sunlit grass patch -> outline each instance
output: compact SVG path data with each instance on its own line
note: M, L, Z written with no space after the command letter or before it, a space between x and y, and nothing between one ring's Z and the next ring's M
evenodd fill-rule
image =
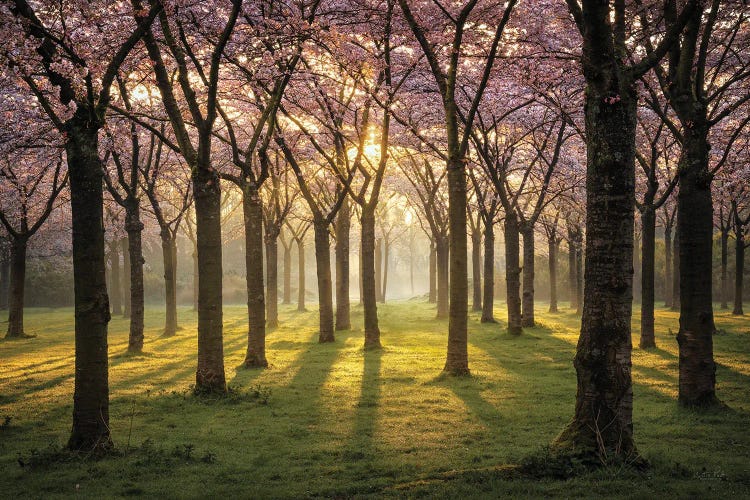
M719 395L730 409L701 413L681 409L675 404L678 370L676 334L678 314L657 309L657 349L633 351L634 421L638 449L655 464L648 476L613 471L591 474L564 481L531 479L509 474L508 464L517 464L550 442L572 415L576 383L572 362L581 319L569 309L550 315L540 303L537 326L516 339L506 334L502 304L497 305L498 324L482 324L473 312L469 319L470 377L443 376L448 322L435 320L434 305L413 301L379 305L383 350L364 351L361 309L353 308L353 330L337 332L334 344L317 344L317 310L298 313L293 306L280 306L281 325L267 334L268 370L241 368L247 341L246 307L225 307L225 367L232 394L214 402L192 395L197 347L196 314L185 307L178 310L182 328L174 338L161 338L163 315L159 308L147 309L144 355L126 355L128 320L114 317L110 330L111 427L118 454L100 461L60 460L51 467L20 467L17 459L61 449L69 433L73 386L73 339L72 310L30 310L26 322L38 338L0 343L0 468L0 491L9 496L67 496L106 497L130 495L175 497L229 496L233 497L384 496L625 496L746 496L750 494L746 457L750 436L743 431L750 423L750 320L718 312L715 346ZM722 480L706 481L707 473L724 475ZM634 342L637 346L638 319L633 320Z

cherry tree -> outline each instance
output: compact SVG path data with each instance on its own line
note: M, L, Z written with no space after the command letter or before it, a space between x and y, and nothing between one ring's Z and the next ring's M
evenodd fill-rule
M36 98L51 123L64 137L69 176L72 208L76 350L72 432L67 446L72 449L105 450L112 447L109 425L109 402L107 344L107 326L110 316L105 277L102 195L102 163L99 157L98 142L114 79L129 54L142 37L161 8L159 4L150 9L133 8L126 2L113 3L100 1L59 3L49 1L29 3L25 0L0 5L0 25L5 32L0 53L4 67L14 72Z

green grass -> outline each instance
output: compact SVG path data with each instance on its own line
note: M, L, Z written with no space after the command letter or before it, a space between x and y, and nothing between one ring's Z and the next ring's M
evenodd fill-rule
M109 497L132 496L187 497L349 497L353 496L466 497L501 496L750 497L750 320L717 311L715 345L718 391L729 410L689 411L676 406L677 367L677 313L657 311L657 350L633 350L635 392L634 429L639 449L654 466L645 474L612 467L566 480L511 478L499 466L516 463L539 451L554 438L572 415L576 386L572 360L577 339L578 318L571 313L547 314L545 304L538 304L539 326L514 339L503 332L504 325L482 325L474 313L469 319L470 378L442 377L448 324L434 319L434 307L421 302L409 301L379 306L384 350L364 352L362 331L338 332L335 344L317 344L317 312L298 313L288 306L281 306L282 326L267 335L267 354L271 367L265 371L240 369L246 342L246 312L242 306L225 308L225 357L227 378L234 391L230 398L212 402L191 396L196 350L196 314L186 309L179 310L182 329L174 339L160 339L161 309L147 310L145 355L126 357L127 321L116 317L110 327L111 431L119 453L100 460L55 453L67 440L71 422L74 359L71 310L29 310L26 330L37 338L0 342L0 493L4 497ZM361 325L361 308L355 308L353 324Z

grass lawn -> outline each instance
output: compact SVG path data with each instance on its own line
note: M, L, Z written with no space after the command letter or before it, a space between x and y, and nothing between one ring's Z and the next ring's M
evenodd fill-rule
M71 424L74 364L72 310L28 310L26 331L38 337L0 343L0 496L9 498L157 496L162 497L304 497L399 496L420 497L578 496L728 498L750 497L750 320L717 310L714 344L719 395L729 409L710 411L688 411L677 407L677 313L657 310L657 350L633 350L635 443L653 467L643 474L622 468L609 468L568 479L510 477L499 472L499 465L516 463L550 443L572 415L576 385L572 360L578 335L578 317L566 311L548 315L545 304L538 304L539 326L514 339L503 332L504 325L482 325L476 313L469 318L470 378L440 377L445 355L447 322L434 320L434 307L417 300L380 305L383 351L364 352L362 329L338 333L335 344L317 344L317 311L299 313L289 306L280 306L281 326L267 335L268 370L239 370L246 346L246 310L240 306L225 307L225 358L227 379L235 391L227 398L211 402L191 395L196 353L196 313L181 308L179 336L160 340L161 308L147 309L145 355L127 357L127 319L113 318L110 329L111 430L118 454L100 460L55 453L66 442ZM353 325L362 325L361 308L354 307ZM503 319L506 311L499 305L495 315Z

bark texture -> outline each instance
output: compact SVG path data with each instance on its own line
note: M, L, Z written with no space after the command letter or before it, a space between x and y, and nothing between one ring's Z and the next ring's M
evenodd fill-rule
M485 223L484 232L484 277L483 288L482 311L481 322L486 323L494 323L494 289L495 285L494 280L494 250L495 240L493 223Z
M369 207L363 207L361 222L362 233L361 238L361 251L362 267L361 271L362 281L362 298L364 310L365 349L380 347L380 333L377 312L377 307L375 253L375 215L373 209Z
M534 287L535 265L534 258L535 258L534 229L533 225L522 229L523 247L523 269L522 284L523 288L522 299L522 327L534 327L535 323L534 306L535 302Z
M6 338L19 338L25 336L24 327L24 299L26 267L27 242L25 238L14 238L11 248L10 264L9 310L8 321L8 326Z
M639 345L643 349L656 347L655 338L654 316L655 300L655 242L656 214L652 206L646 206L641 215L642 234L641 261L641 331Z
M201 392L226 392L226 383L224 367L223 342L222 281L223 276L221 226L221 197L219 179L215 170L209 167L207 150L193 173L193 188L195 203L197 252L198 256L198 353L196 376L196 391Z
M449 242L447 237L442 235L437 238L436 248L437 308L437 318L442 319L447 318L449 313Z
M549 312L554 313L558 312L557 271L557 264L558 242L553 237L548 240L548 265L550 284L550 301Z
M319 343L335 342L334 329L333 294L332 287L329 230L329 223L325 220L316 220L314 224L315 246L319 303L319 318L320 322Z
M130 291L129 303L130 307L130 322L128 351L132 353L139 353L143 351L144 335L144 294L143 269L144 259L142 253L142 241L141 234L144 226L140 219L140 199L127 199L125 227L128 237L128 260Z
M521 300L520 291L520 267L519 230L517 218L514 212L507 212L504 225L505 249L506 271L506 298L508 313L508 332L512 335L520 335L522 331Z
M112 447L109 422L108 360L107 328L110 316L105 277L103 206L103 167L98 154L98 126L92 125L84 108L80 107L68 125L69 138L66 144L66 153L70 176L70 192L71 196L75 307L75 373L73 407L73 424L67 447L74 450L105 450Z
M678 193L678 214L680 295L680 327L677 337L679 348L679 402L686 406L707 406L717 403L715 392L715 378L716 366L713 359L713 339L714 327L712 305L712 243L713 226L711 192L711 177L708 171L709 146L707 140L708 130L706 124L696 120L694 129L685 129L683 140L683 149L679 164L680 180L680 189Z
M606 51L608 41L597 40L610 35L603 31L587 34L584 44L584 72L588 83L585 104L587 157L586 253L582 323L574 364L577 375L577 391L574 419L556 440L557 447L582 453L590 457L615 456L626 457L636 452L633 436L633 392L631 374L631 334L635 172L634 168L637 103L636 93L630 81L619 81L616 65ZM590 21L596 27L606 25L609 14L609 4L588 5Z
M351 215L350 206L348 201L344 201L337 215L335 227L336 235L335 256L336 254L336 321L335 326L336 330L349 330L351 327L351 309L349 293L350 283L350 260L349 256L350 238Z
M177 315L177 285L176 281L177 249L176 242L168 228L161 228L162 253L164 268L165 296L165 326L163 334L164 337L170 337L175 335L178 328Z
M263 269L263 216L260 195L254 186L248 185L243 188L243 208L245 228L246 281L247 287L248 329L248 340L246 354L243 363L245 367L267 367L268 363L265 354L265 330L266 326Z
M482 292L481 269L481 230L478 228L472 231L471 237L472 249L472 311L482 311Z

